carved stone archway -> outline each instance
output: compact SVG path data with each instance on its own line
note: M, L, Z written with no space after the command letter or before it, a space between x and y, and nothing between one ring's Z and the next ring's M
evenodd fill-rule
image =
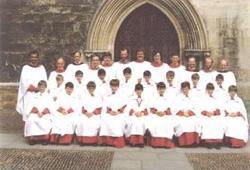
M114 45L116 36L120 26L126 17L134 10L143 4L148 3L154 6L163 12L170 20L173 24L177 32L179 40L180 48L179 46L181 56L185 56L185 51L188 51L189 56L193 51L195 55L198 50L201 55L209 49L208 44L206 32L203 24L198 14L192 5L188 0L124 0L120 1L112 0L104 0L97 11L90 26L87 39L87 44L85 54L88 57L91 53L95 52L100 53L104 52L109 51L114 55Z

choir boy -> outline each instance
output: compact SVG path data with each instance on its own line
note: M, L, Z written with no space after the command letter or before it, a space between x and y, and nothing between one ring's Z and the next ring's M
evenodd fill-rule
M175 72L173 71L168 71L166 74L166 82L165 80L166 84L167 92L167 96L173 100L175 99L178 94L180 94L180 88L176 81L175 80Z
M51 96L52 96L54 101L56 101L59 96L64 92L64 86L65 86L63 82L64 82L64 77L60 74L59 73L56 77L56 83L57 83L56 87L51 87L49 91Z
M102 101L105 97L110 91L109 83L105 80L106 75L106 71L104 69L100 69L99 71L98 69L98 79L96 81L96 93L101 97Z
M151 72L147 70L145 72L144 70L143 77L141 84L143 85L143 93L144 99L145 97L148 101L157 91L157 90L155 82L152 81L151 76Z
M76 70L75 76L75 80L73 81L74 87L73 95L79 99L81 99L83 95L87 92L86 85L85 77L83 81L83 72L79 70L77 72Z
M192 79L190 90L190 96L194 99L199 99L204 93L203 87L204 88L200 82L200 78L199 74L195 73L191 76L191 80Z
M228 92L224 83L224 76L222 74L218 74L216 77L216 81L215 86L214 95L217 99L218 98L222 99L228 95Z

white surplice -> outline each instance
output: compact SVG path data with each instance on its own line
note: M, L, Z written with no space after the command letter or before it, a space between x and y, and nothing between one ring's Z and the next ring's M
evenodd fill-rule
M115 70L115 78L119 80L120 80L124 77L123 70L128 67L130 68L130 62L124 63L123 63L119 61L117 63L116 61L113 65L113 66Z
M130 69L131 67L133 77L137 79L142 79L143 77L143 75L144 71L149 70L151 66L151 64L147 61L140 62L134 61L133 60L130 64Z
M154 82L158 83L164 81L166 77L166 74L169 70L169 66L165 63L160 64L162 65L156 65L152 63L151 64L149 68L150 73L151 71L151 77Z
M214 80L215 78L216 80L216 76L219 74L223 75L224 79L223 83L225 88L228 90L228 87L232 85L235 85L236 87L236 79L234 73L230 71L225 72L221 72L217 71L215 74Z
M84 63L79 63L81 64L70 64L67 66L66 73L67 77L67 81L71 82L74 81L75 77L75 73L79 70L83 72L83 77L86 77L86 73L88 69L88 65Z

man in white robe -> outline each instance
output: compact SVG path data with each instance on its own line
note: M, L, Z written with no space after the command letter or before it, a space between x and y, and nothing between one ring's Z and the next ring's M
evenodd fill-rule
M102 106L102 101L100 97L96 95L95 94L94 92L96 88L96 84L92 81L90 81L87 85L88 92L83 96L80 102L81 110L79 114L80 117L77 119L79 119L77 124L75 132L76 132L77 140L81 145L88 144L92 144L96 145L98 141L98 135L100 127L100 122Z
M178 84L180 84L182 81L182 75L186 68L182 65L180 64L181 62L180 63L180 58L178 54L173 54L173 56L172 54L170 58L171 64L169 66L169 72L170 70L175 72L175 79Z
M223 103L223 109L226 115L226 129L225 133L226 141L229 145L229 147L237 148L245 146L248 140L249 136L248 130L249 126L248 121L246 109L242 100L242 99L237 96L237 90L236 86L233 85L229 87L229 94L226 98Z
M143 87L141 84L137 84L136 86L135 84L135 94L130 100L126 109L125 113L127 114L128 118L126 119L125 134L126 139L131 146L135 146L144 147L144 135L147 129L148 111L148 101L144 98L142 97Z
M223 141L225 130L225 124L223 118L224 120L225 115L226 114L221 111L221 107L222 103L221 100L215 98L213 94L214 89L214 85L212 83L208 83L206 87L206 93L200 100L200 104L198 104L199 112L201 115L200 121L201 127L201 138L205 143L208 149L213 149L211 148L219 149Z
M106 72L106 78L107 82L108 82L116 77L115 72L116 70L112 60L112 56L110 52L107 52L103 54L103 63L101 64L101 68L103 68Z
M150 146L154 147L173 148L174 146L173 138L175 133L174 130L177 125L177 123L174 117L173 112L173 100L169 99L166 95L166 85L162 82L161 82L157 84L157 87L158 93L154 95L150 102L150 114L148 120L149 124L148 125L148 129L150 134L149 138L149 142Z
M96 82L96 81L98 78L98 70L101 69L100 64L100 59L98 55L94 53L94 54L91 55L90 64L90 65L87 71L86 78L87 82L92 81Z
M88 71L88 65L82 62L81 59L81 52L77 51L75 53L74 51L73 58L73 63L69 64L67 67L66 71L67 77L67 81L72 82L74 80L76 71L80 70L81 71L82 71L85 76L87 69Z
M187 82L191 83L192 82L191 77L194 73L195 73L199 74L197 66L196 59L194 56L190 56L188 59L188 63L186 64L188 64L187 69L183 72L182 76L182 80L181 82L189 81ZM200 79L202 79L201 76L200 74Z
M123 70L128 67L130 66L129 57L129 50L126 48L122 48L120 51L120 61L115 62L113 66L114 66L115 70L115 78L119 80L121 80L123 77Z
M20 79L19 86L18 94L17 103L16 109L18 113L22 115L23 124L23 126L25 122L28 116L29 116L30 110L27 109L30 103L30 102L34 95L38 90L38 89L37 85L39 81L43 80L47 81L47 76L46 71L43 65L40 65L38 62L39 57L39 53L35 51L32 51L29 55L29 64L24 66L23 66Z
M38 84L39 92L34 95L31 103L28 110L29 110L30 114L29 114L25 124L24 132L24 136L28 138L30 146L41 140L43 145L47 145L50 136L50 132L52 127L51 112L53 109L53 101L51 96L46 92L47 84L44 80L41 80Z
M53 124L52 128L50 141L51 143L60 144L68 144L72 143L73 139L73 136L78 118L80 110L79 104L79 100L75 97L72 94L74 87L73 83L69 82L65 84L65 93L56 100L55 105L55 109L53 115Z
M101 126L99 134L98 143L98 144L103 145L108 145L113 146L119 148L123 148L125 145L124 137L125 123L125 119L124 110L126 107L125 99L124 98L121 94L117 93L117 91L119 87L119 80L115 79L114 79L110 81L111 94L107 95L107 96L104 100L102 109L101 122Z

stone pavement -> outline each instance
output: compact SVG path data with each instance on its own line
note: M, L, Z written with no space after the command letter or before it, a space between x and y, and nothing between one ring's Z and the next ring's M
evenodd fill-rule
M32 146L29 145L21 133L0 133L0 148L10 148L33 149L45 149L68 150L101 150L114 151L114 156L111 168L111 170L122 170L131 169L142 170L140 169L147 170L155 170L159 169L180 170L184 169L187 170L191 170L193 169L191 165L186 158L185 153L250 153L250 141L246 147L238 149L231 149L226 147L222 147L221 150L214 150L216 149L209 150L205 148L200 147L196 148L178 148L178 147L171 149L154 149L150 147L140 148L132 148L127 146L122 149L118 149L110 147L93 147L87 146L81 147L76 144L72 144L68 146L64 146L52 145L43 146L39 144Z

